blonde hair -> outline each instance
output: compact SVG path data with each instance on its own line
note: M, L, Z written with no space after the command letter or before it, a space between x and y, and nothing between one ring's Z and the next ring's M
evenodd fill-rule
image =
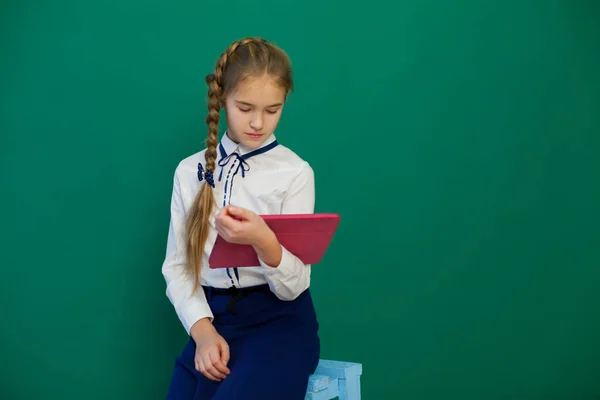
M285 91L287 96L293 89L293 84L291 63L287 54L279 47L263 39L251 37L233 42L226 51L222 53L216 64L214 72L206 76L206 82L208 86L208 114L205 120L208 127L208 135L206 142L204 177L204 182L193 203L186 224L186 269L194 275L194 292L198 286L203 251L207 238L210 217L214 206L213 188L210 184L216 165L220 111L228 95L246 78L252 76L256 77L268 74L274 78Z

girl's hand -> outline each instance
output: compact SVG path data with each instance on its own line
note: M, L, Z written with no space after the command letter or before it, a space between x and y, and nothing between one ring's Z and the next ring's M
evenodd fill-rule
M229 206L225 206L218 214L215 222L217 231L227 242L247 245L258 246L263 242L264 238L272 234L271 230L260 216L251 211L241 208Z
M281 262L283 254L282 248L275 234L260 216L246 209L230 206L226 206L218 214L215 222L217 231L226 241L231 243L251 245L254 249L261 260L270 267L277 268Z
M194 361L195 365L195 369L201 373L210 380L218 382L225 378L231 371L226 367L229 360L229 346L222 336L218 334L212 323L205 318L196 322L191 329L191 334L196 344L196 348Z

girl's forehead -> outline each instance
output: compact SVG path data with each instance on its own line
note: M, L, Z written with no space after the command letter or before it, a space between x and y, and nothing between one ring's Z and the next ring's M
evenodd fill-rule
M257 105L269 105L278 103L282 103L285 97L285 89L279 85L276 78L268 75L264 75L259 77L250 76L240 82L240 83L236 89L232 94L232 98L237 101Z

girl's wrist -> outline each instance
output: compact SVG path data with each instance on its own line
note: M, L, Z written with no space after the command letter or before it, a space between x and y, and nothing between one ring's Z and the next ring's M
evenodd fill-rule
M258 237L256 242L253 246L259 258L266 264L272 267L276 267L281 263L282 251L281 246L275 234L271 229L267 227L266 231Z
M215 329L211 322L209 318L205 317L197 321L192 326L190 330L190 335L195 342L198 342L200 337L201 337L207 332Z
M272 244L273 240L277 240L275 235L273 231L265 224L260 231L258 228L256 231L256 235L253 241L248 244L252 245L256 250L263 250L271 244Z

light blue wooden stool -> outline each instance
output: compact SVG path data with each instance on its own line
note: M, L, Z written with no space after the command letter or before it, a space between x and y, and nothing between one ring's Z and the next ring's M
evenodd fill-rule
M341 400L361 400L360 382L360 378L362 374L362 364L356 363L328 360L320 360L317 368L314 374L310 377L305 400L329 400L337 397Z

